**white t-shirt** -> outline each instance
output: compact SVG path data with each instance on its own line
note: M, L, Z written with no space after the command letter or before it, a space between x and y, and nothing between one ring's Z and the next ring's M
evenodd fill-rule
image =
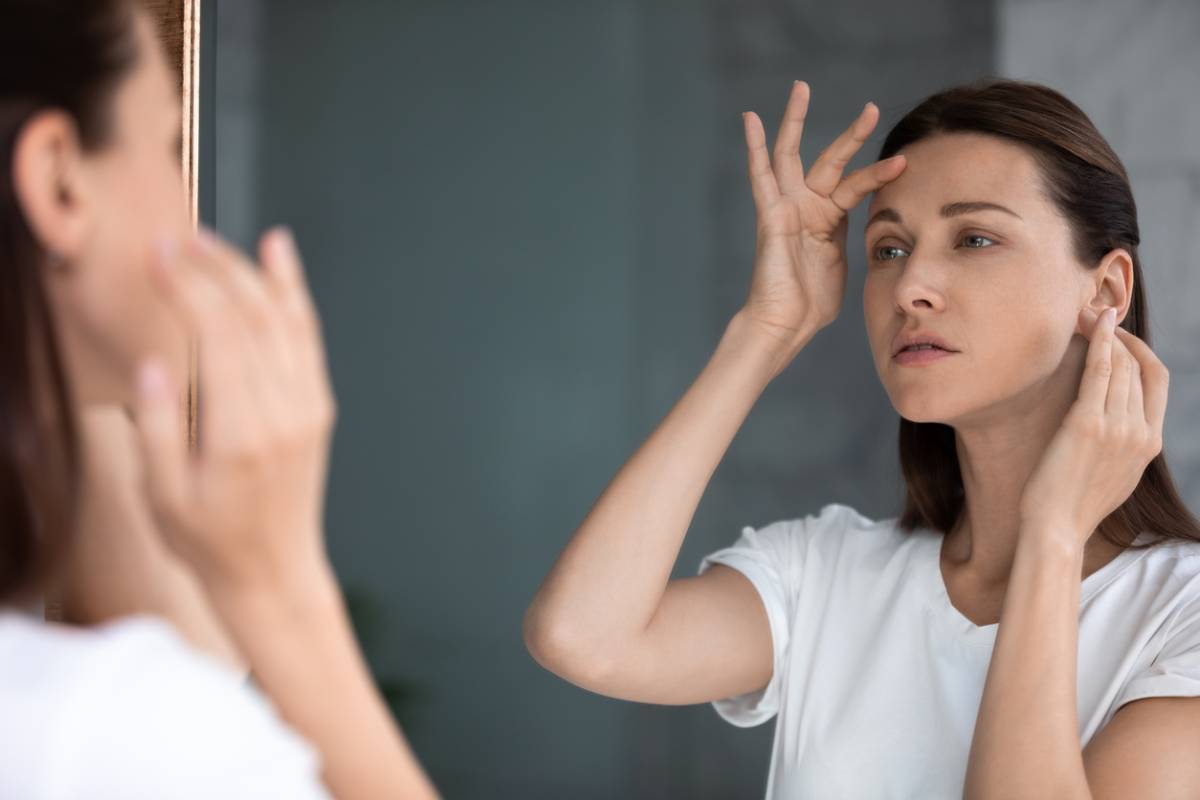
M86 630L48 623L8 609L0 613L0 800L188 800L286 798L330 800L319 776L320 763L316 751L283 723L267 700L237 672L191 649L166 622L151 616L134 616Z
M958 800L962 795L969 749L998 625L976 626L951 604L939 566L942 534L927 528L904 534L891 518L874 522L842 504L828 504L816 515L745 529L736 544L705 557L699 571L719 563L737 569L754 584L766 608L774 647L774 674L763 690L714 702L717 712L730 723L745 727L760 724L778 714L767 791L767 798ZM1200 544L1170 539L1147 550L1126 550L1081 582L1077 696L1081 747L1086 745L1122 704L1148 696L1200 696ZM1156 538L1142 534L1139 543Z

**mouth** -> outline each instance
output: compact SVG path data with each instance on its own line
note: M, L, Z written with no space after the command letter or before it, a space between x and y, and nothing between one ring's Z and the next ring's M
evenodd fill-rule
M893 360L900 365L918 365L925 364L940 360L957 352L931 344L926 343L907 346L893 356Z

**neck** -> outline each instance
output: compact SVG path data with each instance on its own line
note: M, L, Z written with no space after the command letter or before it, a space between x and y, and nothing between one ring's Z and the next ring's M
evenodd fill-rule
M945 536L942 553L948 568L958 571L965 580L984 588L1001 588L1006 585L1014 560L1020 533L1019 505L1024 486L1075 399L1083 367L1082 355L1076 359L1069 354L1062 367L1018 396L1006 400L1003 407L987 409L954 424L957 453L964 487L964 510L955 528ZM1104 543L1092 536L1087 549L1094 551Z

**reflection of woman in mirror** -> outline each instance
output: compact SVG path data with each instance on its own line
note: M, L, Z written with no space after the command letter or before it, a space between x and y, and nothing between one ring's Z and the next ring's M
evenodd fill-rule
M436 795L371 682L323 546L322 513L326 466L335 413L319 326L293 241L283 229L262 237L260 269L213 234L190 234L179 162L180 103L147 13L134 0L0 0L0 377L0 772L0 796L8 798L336 798L429 797ZM242 673L189 647L176 630L152 615L134 615L85 629L45 623L23 612L65 569L74 531L113 510L95 510L89 484L97 474L114 485L98 490L103 497L141 498L155 532L192 576L219 621L187 633L229 659L243 658L267 696L246 685ZM187 342L198 336L202 400L199 452L188 452L177 397L187 378ZM97 407L132 407L137 426L134 447L105 437L115 429L91 416Z
M709 363L666 418L613 479L561 555L526 614L526 641L537 660L569 681L608 696L660 704L712 703L733 725L753 726L778 715L768 786L770 797L1200 797L1200 546L1200 527L1177 495L1160 451L1168 373L1146 344L1148 323L1134 201L1123 165L1081 110L1058 93L1035 84L995 81L941 92L920 104L890 131L878 162L843 177L843 169L874 128L879 114L873 104L804 171L798 154L810 89L795 83L772 154L758 116L745 115L750 181L758 217L757 256L746 304L729 323ZM814 515L744 530L734 545L704 558L698 577L670 580L672 567L706 484L760 392L840 312L846 281L846 212L872 194L866 238L865 320L875 367L900 419L900 457L908 492L902 515L877 521L832 501Z

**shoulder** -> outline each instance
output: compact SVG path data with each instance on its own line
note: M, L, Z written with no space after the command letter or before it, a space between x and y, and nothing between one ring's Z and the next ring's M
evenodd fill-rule
M326 797L319 783L319 764L315 750L283 724L267 700L228 667L192 650L166 622L152 616L134 616L86 630L7 619L0 629L1 697L21 692L22 719L0 724L0 744L14 743L35 755L40 766L29 774L53 785L60 796L189 798L207 796L240 797L277 795L282 791L297 797ZM15 672L5 650L20 646L26 667ZM7 771L0 767L0 790L12 785ZM21 761L9 760L14 772Z
M896 527L896 517L876 518L865 515L852 506L837 502L825 503L817 512L792 519L775 521L756 531L760 536L789 539L794 545L801 545L807 550L814 550L827 553L849 550L892 549L903 537ZM754 529L747 527L743 533Z
M1162 539L1139 551L1133 551L1132 568L1128 571L1138 579L1134 582L1145 588L1154 588L1159 594L1171 595L1181 600L1200 603L1200 542L1176 539Z
M906 535L897 528L895 517L875 519L844 503L829 502L816 511L800 517L776 520L758 527L748 525L743 528L739 540L721 553L756 553L778 564L797 566L802 563L814 566L824 563L840 562L869 563L874 555L889 560L906 541Z

